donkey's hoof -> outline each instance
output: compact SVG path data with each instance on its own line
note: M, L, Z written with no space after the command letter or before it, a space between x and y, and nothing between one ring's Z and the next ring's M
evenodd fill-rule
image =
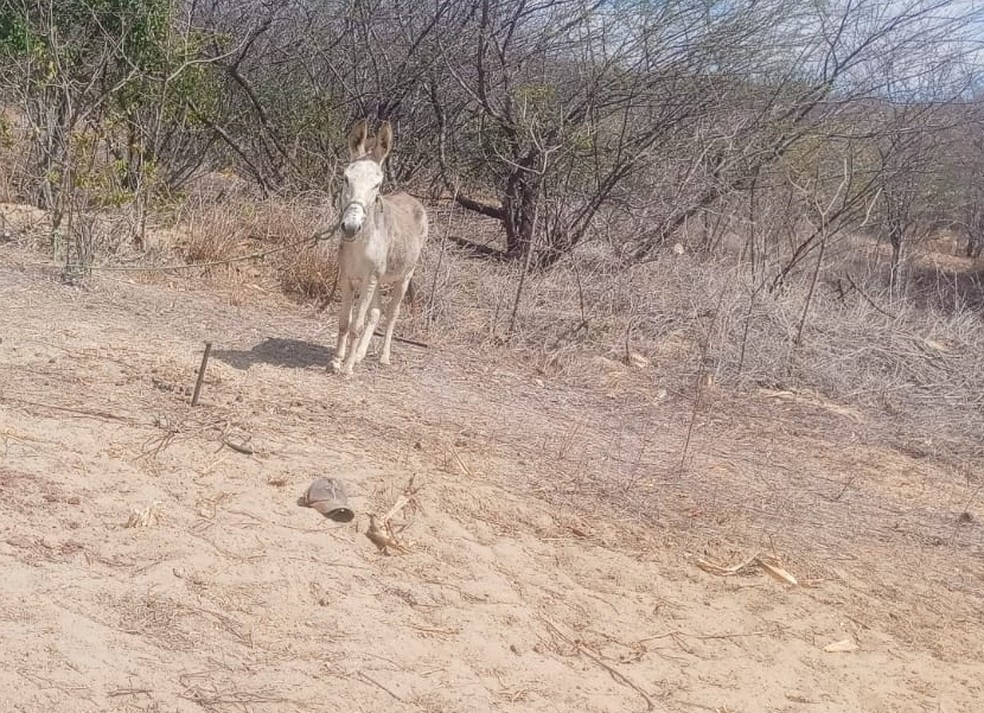
M346 359L338 362L338 366L335 372L336 373L343 377L348 377L353 374L354 360L350 359Z
M337 359L332 359L327 368L328 372L336 374L340 373L342 366L342 360L335 358Z
M388 366L391 364L391 360L389 356L387 355L381 355L379 359L379 363L384 366Z

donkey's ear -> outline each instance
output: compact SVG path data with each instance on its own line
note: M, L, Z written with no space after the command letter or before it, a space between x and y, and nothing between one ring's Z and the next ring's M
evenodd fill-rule
M349 134L348 143L350 158L357 159L365 154L365 145L368 134L368 130L367 121L363 119L357 122L352 128Z
M391 150L393 142L393 133L391 125L389 121L384 121L379 129L373 151L373 156L377 163L382 163L389 154Z

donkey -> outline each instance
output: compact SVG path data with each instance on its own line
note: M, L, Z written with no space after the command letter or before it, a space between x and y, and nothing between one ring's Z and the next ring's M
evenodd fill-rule
M392 149L393 133L389 121L383 122L371 148L367 148L368 126L364 119L353 125L348 138L350 162L344 170L344 183L340 200L342 238L339 245L338 262L341 302L335 353L329 368L346 376L352 374L353 366L363 360L380 318L380 293L382 285L392 285L392 294L386 308L384 337L379 362L385 365L390 363L391 340L401 303L407 291L428 232L428 219L423 204L404 192L382 196L379 192L383 179L383 163Z

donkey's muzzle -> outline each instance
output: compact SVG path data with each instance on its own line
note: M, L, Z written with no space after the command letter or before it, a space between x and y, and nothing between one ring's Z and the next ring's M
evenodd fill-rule
M360 203L351 203L346 208L342 217L341 225L344 237L350 240L354 238L362 226L366 216L365 208Z

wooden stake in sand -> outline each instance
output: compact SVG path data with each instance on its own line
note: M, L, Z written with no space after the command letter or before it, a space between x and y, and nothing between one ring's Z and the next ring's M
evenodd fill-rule
M211 349L211 342L206 342L204 351L191 401L191 406L194 407L197 405Z

